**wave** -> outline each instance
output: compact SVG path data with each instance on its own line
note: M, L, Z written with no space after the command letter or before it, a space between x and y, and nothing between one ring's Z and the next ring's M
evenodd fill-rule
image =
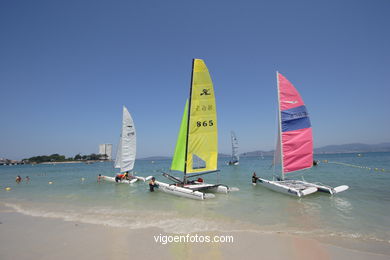
M154 210L150 211L145 210L141 211L123 210L108 208L90 208L82 211L70 210L51 210L35 208L30 208L16 204L4 203L5 206L11 208L15 211L22 214L35 217L41 217L59 219L66 221L86 223L87 224L93 224L132 229L155 228L160 228L164 230L164 232L177 234L210 231L218 231L222 229L221 224L215 221L202 219L193 217L182 217L177 214L168 212Z
M235 220L223 219L214 220L205 218L183 216L175 212L170 212L154 210L136 210L95 207L84 209L68 209L56 210L44 208L34 207L12 203L1 203L5 206L17 212L28 216L49 218L60 219L64 221L77 222L121 228L135 229L154 228L161 228L165 233L178 234L184 234L202 232L229 232L234 233L245 232L265 234L291 235L317 238L348 239L364 241L380 242L390 244L390 240L382 239L372 235L359 233L338 232L322 229L302 230L289 227L281 227L281 225L263 226L247 223Z

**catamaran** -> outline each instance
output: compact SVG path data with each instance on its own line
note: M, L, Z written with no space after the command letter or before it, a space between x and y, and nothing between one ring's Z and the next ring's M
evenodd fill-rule
M125 106L123 106L123 110L122 127L120 138L118 145L116 159L114 164L114 168L119 168L121 173L128 173L133 170L135 161L136 151L136 133L134 123L132 118L129 112ZM109 182L114 182L132 184L139 180L145 181L146 179L140 176L134 176L130 174L128 176L129 179L121 179L117 181L115 177L105 176L101 176L102 179ZM151 176L147 178L148 180Z
M170 184L159 181L154 182L159 186L158 190L179 196L201 200L215 197L215 195L207 192L215 192L228 193L229 191L238 190L237 188L230 188L226 185L220 184L211 184L205 183L199 176L219 171L217 167L218 153L218 144L217 121L216 106L213 86L209 72L203 60L194 58L193 63L189 100L187 100L182 118L180 129L171 166L171 171L178 171L183 173L183 179L178 178L167 173L163 173L163 176L174 182Z
M232 155L231 159L228 164L229 165L238 165L239 163L239 159L238 150L239 146L238 145L238 141L236 136L234 132L232 131L231 130L231 135L232 151Z
M303 101L300 95L293 85L281 74L277 72L278 108L278 136L274 159L274 166L280 163L281 169L281 177L276 180L268 180L257 177L257 182L263 186L275 191L295 196L300 197L314 193L318 191L334 194L347 190L349 187L344 185L333 188L329 186L318 183L310 183L303 180L292 180L284 178L286 174L310 168L313 166L313 141L311 124L307 110Z

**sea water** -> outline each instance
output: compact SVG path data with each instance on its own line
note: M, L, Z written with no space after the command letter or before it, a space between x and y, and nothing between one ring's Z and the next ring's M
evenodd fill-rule
M192 200L160 192L149 192L147 183L139 181L134 184L121 184L97 181L98 174L114 176L116 171L110 162L40 165L0 166L0 203L10 209L31 216L52 218L133 229L157 227L168 233L184 233L210 231L220 231L227 232L244 231L268 233L282 233L327 239L348 239L380 243L390 246L390 153L366 153L359 156L355 154L326 154L314 156L321 163L311 169L289 175L287 177L326 184L331 186L348 185L350 189L334 196L324 193L317 193L301 198L292 197L269 190L259 185L255 186L251 185L251 177L254 171L261 177L272 179L275 174L271 167L272 158L242 158L238 166L225 165L229 158L219 158L220 173L202 176L208 183L222 183L232 187L238 187L240 191L223 194L216 194L216 198L203 201ZM158 180L167 181L160 173L169 169L170 160L137 160L134 171L138 175L146 177L152 175ZM24 179L19 185L14 181L18 174ZM28 184L25 179L26 175L31 178ZM6 191L5 187L10 187L11 191Z

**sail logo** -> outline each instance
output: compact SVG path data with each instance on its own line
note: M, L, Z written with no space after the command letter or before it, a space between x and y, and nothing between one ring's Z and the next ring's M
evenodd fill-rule
M203 95L212 95L209 93L210 89L203 89L201 93L200 92L201 97Z
M297 101L283 101L283 102L291 104L295 104L299 102Z
M211 111L213 110L213 106L211 105L206 105L208 106L204 105L200 106L201 105L197 105L195 109L197 111Z
M128 136L132 136L136 133L134 132L130 132L126 135Z

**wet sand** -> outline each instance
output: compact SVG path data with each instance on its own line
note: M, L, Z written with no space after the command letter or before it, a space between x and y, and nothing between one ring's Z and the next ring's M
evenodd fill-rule
M155 241L154 236L163 235L170 235L157 228L135 229L122 228L66 221L59 219L29 216L18 213L7 207L1 207L0 212L0 259L4 260L13 259L116 259L247 259L355 259L390 259L390 255L381 254L349 249L323 243L316 240L281 234L261 234L254 232L231 232L227 233L215 232L202 232L197 235L228 235L234 237L234 243L168 243L164 245Z

